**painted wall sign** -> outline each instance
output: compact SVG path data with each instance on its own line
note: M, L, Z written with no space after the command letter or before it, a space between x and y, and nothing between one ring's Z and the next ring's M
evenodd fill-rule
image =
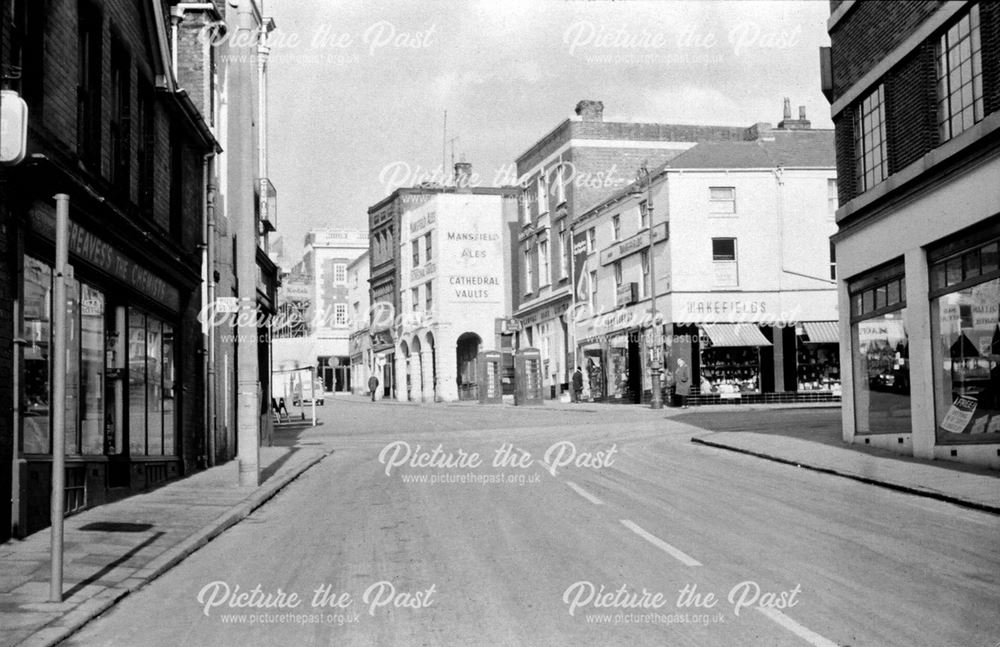
M648 249L649 245L649 230L645 230L623 241L617 243L601 251L600 256L600 264L607 265L634 253ZM653 228L653 232L654 242L659 242L667 239L668 235L667 223L662 223Z

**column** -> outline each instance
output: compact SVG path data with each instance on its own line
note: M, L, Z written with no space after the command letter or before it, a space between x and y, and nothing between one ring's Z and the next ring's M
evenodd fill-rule
M435 350L438 396L439 400L443 402L453 402L458 400L457 373L456 339L451 334L438 333L435 337Z
M401 349L397 346L395 354L395 369L396 391L396 399L403 402L407 401L407 389L406 385L407 365L406 360Z
M910 368L911 438L913 445L913 455L919 458L933 459L936 439L935 397L933 379L933 367L929 293L929 273L925 250L916 247L905 254L906 297L907 302L905 323L909 344Z
M420 360L423 382L423 401L428 402L435 402L437 394L437 386L435 383L433 371L434 365L434 348L426 345L420 350Z
M842 280L838 282L838 302L840 341L839 350L841 369L842 407L842 437L845 443L852 443L855 437L856 427L856 419L855 415L857 395L854 386L854 379L855 363L859 360L853 350L853 339L852 326L850 326L851 306L847 282Z

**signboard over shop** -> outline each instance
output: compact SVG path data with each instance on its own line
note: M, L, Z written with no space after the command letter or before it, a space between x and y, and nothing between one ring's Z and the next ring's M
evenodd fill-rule
M637 252L647 250L649 246L649 230L644 230L638 234L615 244L601 251L600 256L600 264L606 265ZM668 223L662 223L653 228L653 233L654 241L659 242L668 239Z

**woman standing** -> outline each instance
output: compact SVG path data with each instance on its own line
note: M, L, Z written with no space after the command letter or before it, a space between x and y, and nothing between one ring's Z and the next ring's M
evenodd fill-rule
M677 368L674 374L675 390L676 395L679 397L681 408L688 408L687 399L690 394L691 388L691 378L690 371L684 359L677 359Z

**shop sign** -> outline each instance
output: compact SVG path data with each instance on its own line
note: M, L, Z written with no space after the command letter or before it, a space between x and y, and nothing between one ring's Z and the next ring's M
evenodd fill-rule
M624 257L643 250L647 250L650 244L649 237L649 230L644 230L638 234L607 248L600 253L600 263L603 265L608 265ZM653 228L653 239L655 243L667 239L667 223L662 223Z
M236 297L217 297L215 307L215 313L237 314L239 310L239 299Z
M281 288L281 296L283 301L306 301L312 299L313 279L309 276L299 276L292 278L286 278L283 282Z
M411 269L410 278L411 282L418 281L426 277L436 273L436 264L433 262L429 262L422 266Z
M410 229L411 234L415 234L426 228L433 226L436 222L436 213L431 212L411 222Z
M617 286L616 293L616 303L620 306L629 305L635 303L638 299L638 284L634 282L628 282Z
M714 287L734 287L738 286L738 274L737 263L732 261L713 261L714 269Z
M28 113L27 103L14 91L4 89L0 94L0 162L4 165L15 165L21 162L26 154L26 148Z

